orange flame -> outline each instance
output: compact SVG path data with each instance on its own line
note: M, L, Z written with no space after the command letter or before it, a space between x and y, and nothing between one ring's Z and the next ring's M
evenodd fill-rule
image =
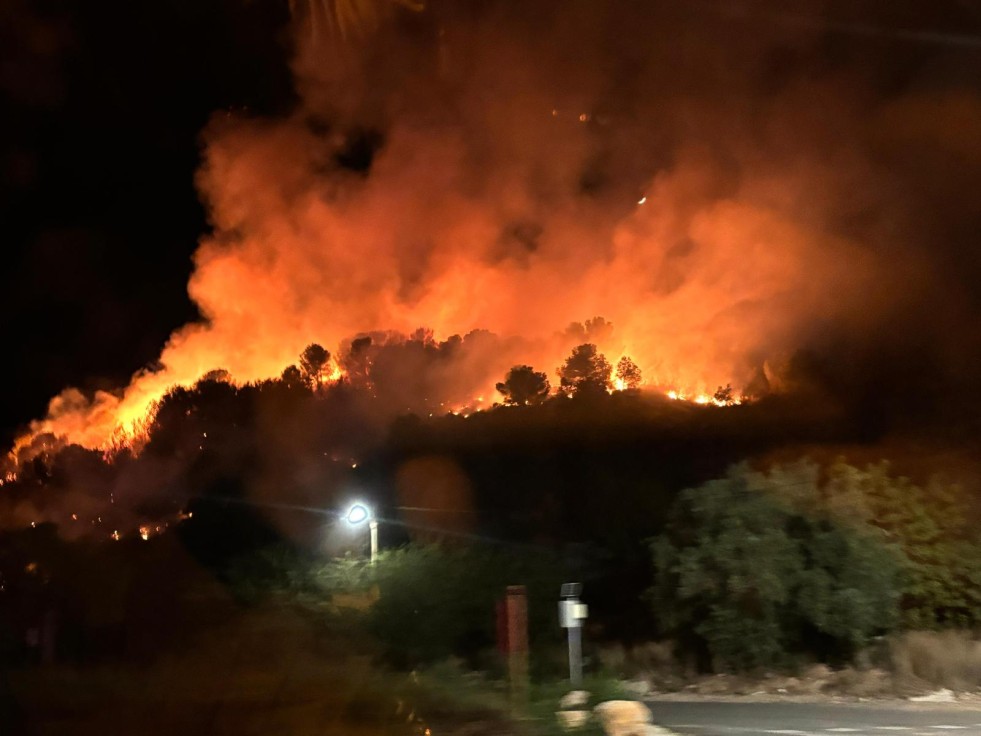
M160 370L137 373L123 390L86 396L69 388L50 402L48 414L16 442L16 454L46 432L92 449L139 445L152 407L172 386L192 386L204 373L221 367L241 383L277 377L313 341L332 349L361 331L392 330L406 334L426 325L437 339L487 328L505 340L496 356L469 366L458 379L486 399L512 364L529 364L552 375L574 343L563 330L570 322L601 315L613 323L613 332L591 340L609 357L629 351L652 387L669 387L677 397L705 404L716 400L699 387L746 384L764 356L793 347L798 325L809 315L820 314L829 321L850 310L875 271L853 244L831 237L770 196L782 183L771 173L757 181L750 170L740 188L720 187L727 169L699 154L679 155L674 170L660 172L637 197L599 207L584 198L540 197L524 171L503 166L478 188L468 148L460 141L410 128L393 128L367 179L334 199L323 195L335 182L321 177L309 157L325 145L299 118L276 122L228 121L209 130L206 164L198 177L216 229L199 247L188 291L207 321L176 330L159 357ZM537 224L526 233L519 225L526 216ZM335 362L327 382L341 377Z

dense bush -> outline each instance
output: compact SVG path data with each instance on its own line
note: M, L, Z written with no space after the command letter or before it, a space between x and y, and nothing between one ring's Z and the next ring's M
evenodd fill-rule
M968 628L981 625L981 538L976 521L977 503L962 486L934 475L926 484L918 484L905 477L895 475L886 460L860 469L839 459L824 470L806 461L773 468L769 474L749 473L745 475L755 487L783 500L809 516L830 518L836 525L879 538L898 553L902 570L899 607L902 627L908 629Z
M655 614L666 632L693 648L702 648L717 668L740 669L777 664L792 654L812 650L825 656L849 657L873 635L886 631L896 622L896 602L899 591L899 561L896 553L867 530L844 527L825 515L808 513L804 507L761 488L761 477L739 466L726 477L683 492L675 503L666 531L651 542L656 578L650 594Z
M577 572L559 555L546 548L523 547L454 546L434 544L423 546L410 546L382 554L375 565L341 561L329 563L318 574L322 584L336 596L362 591L371 596L373 602L364 615L366 627L383 646L390 660L401 666L413 666L457 655L473 660L496 645L496 607L510 585L525 585L528 598L528 627L531 647L541 647L558 640L561 634L557 620L557 602L561 585Z
M909 629L966 628L981 625L981 540L973 516L972 501L962 487L936 478L922 486L891 474L889 464L885 462L860 469L839 461L829 469L827 481L821 487L820 502L837 521L858 528L873 529L901 551L903 578L900 608L903 627Z

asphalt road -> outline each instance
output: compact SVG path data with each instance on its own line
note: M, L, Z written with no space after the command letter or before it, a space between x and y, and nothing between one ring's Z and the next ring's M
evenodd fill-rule
M948 735L981 736L981 710L968 710L956 706L928 705L836 704L749 702L681 701L658 701L648 702L652 710L654 723L681 734L696 736L737 736L781 734L789 736L832 736L836 734L849 734L853 736L884 736L895 733L899 736L928 736Z

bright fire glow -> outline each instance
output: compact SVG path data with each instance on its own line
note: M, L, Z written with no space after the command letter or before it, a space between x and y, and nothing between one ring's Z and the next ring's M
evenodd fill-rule
M700 405L712 405L720 407L739 405L745 402L744 397L734 393L729 401L726 401L713 395L701 392L695 392L689 393L676 390L667 390L663 394L672 400L694 403Z
M669 397L703 404L718 403L712 394L680 387L747 386L765 364L797 348L800 325L817 315L829 325L853 315L882 271L860 245L830 234L817 215L801 218L799 203L823 201L820 177L812 192L798 162L743 166L734 181L730 159L679 147L669 165L632 184L643 196L635 198L614 187L586 195L571 184L597 158L591 134L608 123L587 108L553 104L542 90L528 89L512 98L468 99L472 129L453 133L394 121L366 177L355 179L329 167L340 144L307 124L320 113L313 98L296 115L276 120L227 116L204 132L205 158L197 179L213 228L196 251L188 293L205 319L176 329L162 349L156 369L139 372L120 390L87 395L70 387L51 400L47 412L15 443L15 453L46 433L110 454L120 447L139 447L153 406L173 385L190 386L208 372L221 367L239 384L279 377L309 343L320 343L336 357L341 345L365 331L410 333L428 327L437 341L485 329L502 339L498 348L446 373L463 397L482 391L485 407L497 400L492 388L513 365L526 364L546 372L555 386L555 371L576 344L593 341L607 357L629 352L651 386L672 387ZM598 316L608 320L613 330L598 335L572 334L566 328ZM526 101L536 95L550 101L529 117ZM333 359L327 383L342 376Z

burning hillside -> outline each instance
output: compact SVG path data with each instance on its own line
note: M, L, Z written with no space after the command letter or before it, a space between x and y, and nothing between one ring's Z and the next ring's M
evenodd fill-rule
M211 230L200 240L188 289L203 319L175 330L152 368L136 373L127 386L90 393L66 388L17 443L20 450L45 434L88 448L104 448L142 433L156 403L174 386L189 386L219 368L239 387L277 377L309 343L322 343L335 357L333 379L344 377L352 344L369 335L412 335L422 327L435 343L460 342L452 367L439 380L452 384L447 410L497 399L494 386L513 365L528 365L553 377L573 346L592 342L615 363L627 356L641 368L644 386L706 404L723 385L735 387L727 398L779 389L784 367L797 350L839 351L855 367L871 344L930 346L945 362L947 339L971 305L922 246L943 228L910 209L902 182L922 176L904 152L914 139L975 161L979 151L943 121L975 126L978 99L959 89L886 94L844 60L839 67L822 67L822 32L798 27L792 40L799 75L781 76L772 59L789 42L777 28L737 38L722 23L687 27L685 15L616 5L608 10L541 3L507 16L474 7L435 8L395 19L359 44L327 43L315 34L299 34L293 53L298 102L290 113L273 119L235 110L215 115L206 130L197 184L210 214ZM925 326L919 306L932 300L937 305ZM950 189L949 209L965 202L963 191ZM933 105L946 112L934 119L923 113ZM905 321L905 335L882 328Z

